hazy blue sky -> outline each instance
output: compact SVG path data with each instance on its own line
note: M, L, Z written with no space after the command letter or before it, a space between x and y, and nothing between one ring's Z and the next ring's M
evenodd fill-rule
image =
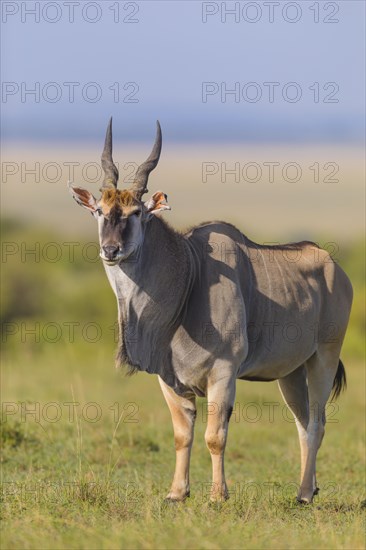
M171 140L264 141L270 140L353 141L362 139L364 123L365 72L364 68L365 6L364 1L310 2L243 2L155 1L119 2L106 0L102 2L2 2L2 89L3 137L14 140L98 140L109 116L113 113L117 139L151 139L156 117L163 123L165 137ZM37 88L37 97L25 91ZM74 102L69 101L72 87L74 91ZM224 92L236 88L237 95ZM224 13L231 9L237 10L234 14ZM274 96L270 102L271 86Z

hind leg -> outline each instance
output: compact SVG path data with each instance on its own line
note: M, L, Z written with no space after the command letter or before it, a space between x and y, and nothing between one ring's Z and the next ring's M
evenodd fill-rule
M296 425L298 432L301 455L301 469L300 480L303 479L308 451L308 446L307 429L309 421L309 405L307 381L306 369L303 365L285 377L278 380L279 389L286 404L294 415ZM314 484L316 488L316 482L314 479Z
M300 502L308 503L312 501L313 496L317 491L315 478L316 462L317 453L323 440L325 429L325 407L331 392L337 370L339 359L339 350L335 350L333 345L328 344L324 344L319 346L318 350L305 364L308 382L309 406L309 420L307 428L307 449L298 498Z

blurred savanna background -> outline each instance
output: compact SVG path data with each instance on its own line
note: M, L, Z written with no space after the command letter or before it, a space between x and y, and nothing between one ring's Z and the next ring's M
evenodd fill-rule
M363 548L365 437L364 303L365 299L364 10L363 2L275 2L211 2L119 1L87 2L2 2L2 226L1 300L2 354L2 548ZM352 279L355 298L342 356L348 375L348 390L328 411L328 427L319 458L320 495L310 507L298 507L294 502L299 472L299 451L295 426L284 408L276 383L238 383L237 408L231 425L225 461L231 499L225 504L210 507L207 496L211 473L210 456L204 445L205 401L200 398L191 473L191 498L184 504L169 507L164 501L174 471L174 447L170 415L155 377L143 374L129 378L113 369L117 338L115 299L99 259L96 220L74 203L66 187L69 179L97 194L102 178L99 162L109 116L114 123L114 159L120 170L120 187L129 187L138 164L147 158L154 140L156 118L163 129L163 150L158 168L150 175L149 191L164 190L172 209L164 218L179 230L208 219L221 219L231 222L252 239L264 244L309 239L326 248Z

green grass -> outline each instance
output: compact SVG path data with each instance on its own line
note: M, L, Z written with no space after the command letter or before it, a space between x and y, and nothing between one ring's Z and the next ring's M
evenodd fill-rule
M364 445L363 374L360 364L347 364L349 388L333 410L318 464L320 493L312 506L300 506L295 503L295 486L298 480L299 453L295 426L283 418L284 409L276 385L239 382L236 413L232 419L226 457L226 470L231 499L222 505L210 505L207 496L210 480L210 459L203 440L205 424L203 400L199 400L197 422L191 472L191 498L182 504L167 505L164 501L174 469L174 448L169 414L156 380L146 374L126 379L115 374L108 358L92 360L92 354L82 363L66 345L63 358L44 351L36 360L28 355L18 365L10 358L4 362L5 401L10 401L15 393L20 403L16 414L8 418L3 434L3 519L2 548L61 548L265 548L362 548L364 543ZM39 402L39 418L29 415L21 418L21 401L29 408ZM262 415L258 422L248 422L252 412L246 405L252 402L259 404ZM102 417L96 422L87 421L86 415L93 416L93 408L84 408L87 403L97 403ZM57 403L62 413L58 422L50 422L55 413L46 405L51 402ZM70 417L67 402L80 402L74 419ZM269 409L264 402L276 402L274 421L270 422ZM116 431L116 421L122 412L122 419Z
M99 264L86 264L80 256L71 264L64 260L56 264L29 262L24 266L16 256L6 263L3 311L3 319L19 330L5 339L2 367L2 526L1 547L5 549L42 549L201 548L206 550L225 548L303 548L356 549L365 547L364 524L365 502L365 376L362 358L362 326L364 322L360 300L363 292L361 245L356 245L341 259L355 284L356 302L343 355L348 377L348 389L335 404L329 407L326 434L318 459L318 479L321 491L311 506L299 506L295 501L299 472L299 452L296 428L285 408L275 383L238 382L236 404L231 422L226 457L226 473L231 499L224 504L210 505L207 497L211 476L210 456L204 444L205 402L199 398L191 471L191 497L184 503L172 505L164 501L173 475L175 456L170 416L156 378L145 374L128 378L114 371L113 360L115 345L112 325L116 316L114 298ZM58 323L63 330L59 340L53 343L23 331L34 327L37 322L43 327L48 323ZM103 337L95 343L82 339L82 327L91 322L99 322ZM80 322L75 329L75 342L70 342L65 323ZM21 229L13 230L12 238L23 239ZM19 299L23 291L27 299L27 308ZM274 418L270 417L269 402L273 402ZM251 421L256 411L260 415L256 422Z

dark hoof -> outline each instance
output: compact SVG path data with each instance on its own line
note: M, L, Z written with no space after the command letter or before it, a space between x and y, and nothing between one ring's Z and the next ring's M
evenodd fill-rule
M188 492L184 497L180 498L167 497L163 500L168 504L175 504L184 502L186 499L190 497L190 492Z
M318 488L317 486L313 493L313 496L318 495L318 494L320 490L319 486Z
M213 506L220 506L222 505L229 500L229 495L224 495L217 497L218 496L210 497L209 504Z
M165 504L169 506L177 505L179 503L184 501L176 499L169 498L165 498L164 501Z
M312 501L310 501L307 499L297 498L296 500L298 504L303 505L308 505L312 503Z

